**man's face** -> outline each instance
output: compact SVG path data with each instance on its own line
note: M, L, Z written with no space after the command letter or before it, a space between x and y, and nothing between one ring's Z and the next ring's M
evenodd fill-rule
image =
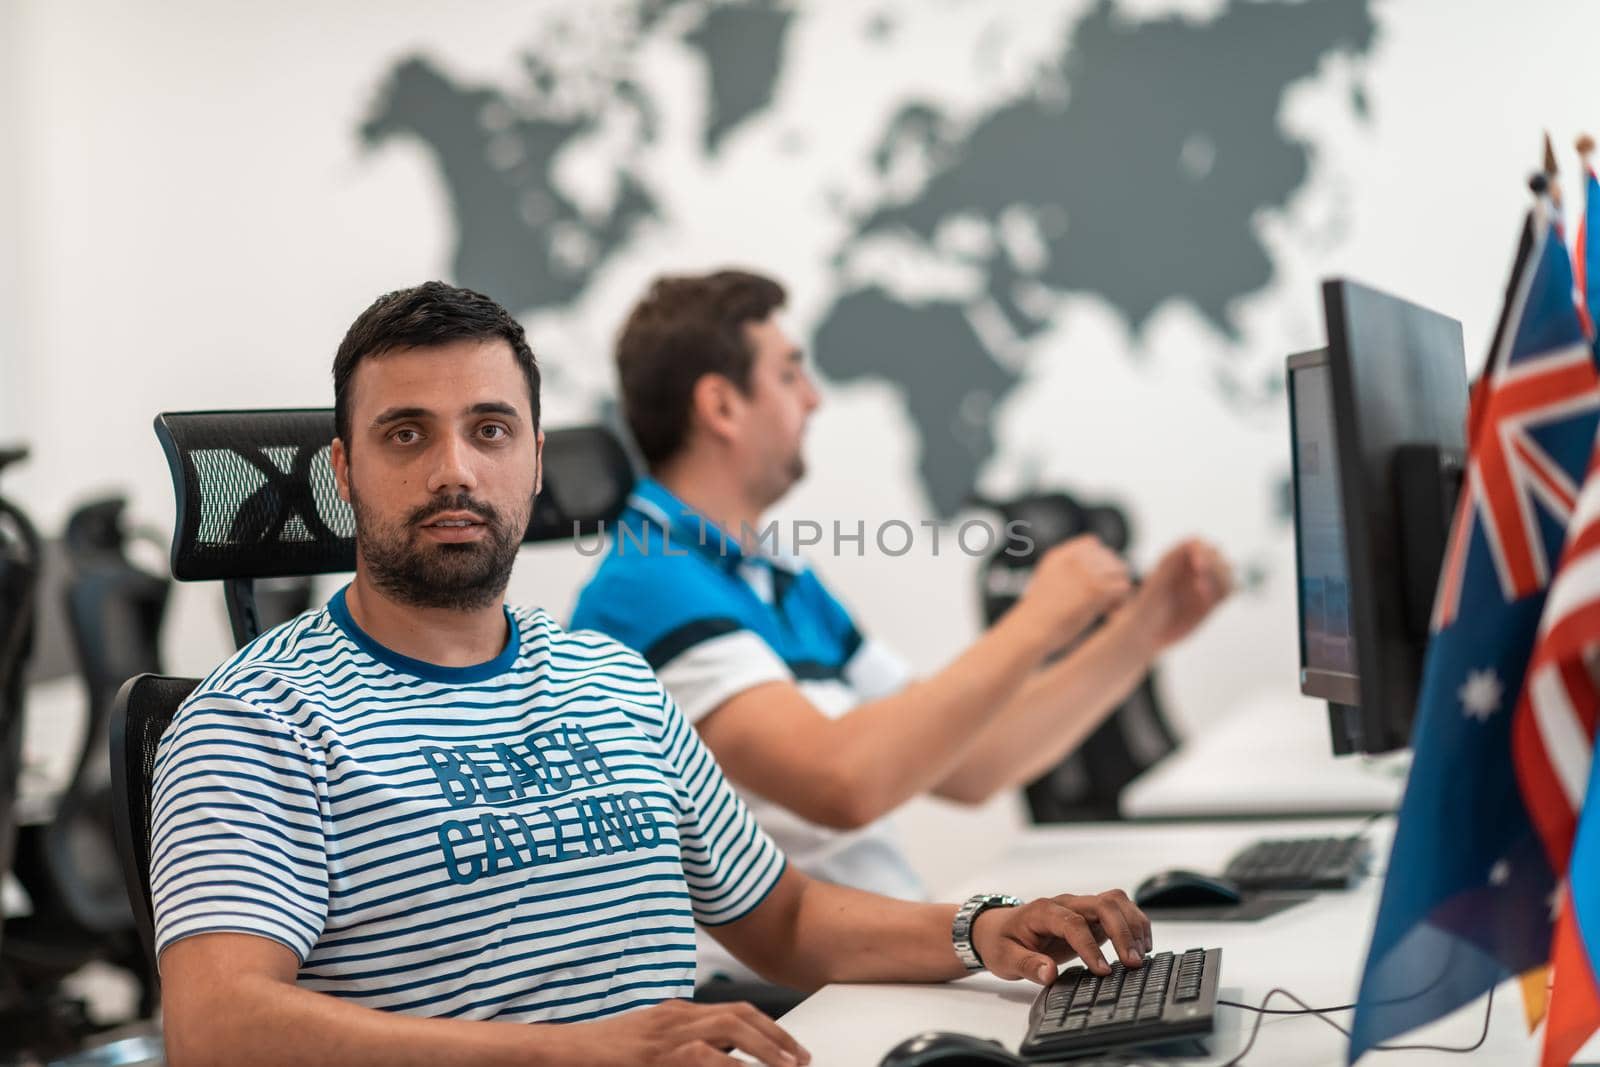
M820 397L805 364L804 355L772 317L761 322L745 324L744 334L753 351L749 399L742 428L742 451L748 466L747 476L756 494L767 504L775 502L804 475L803 436L810 416L820 403Z
M380 591L400 602L419 607L475 610L496 602L503 595L539 486L543 435L534 427L528 386L507 342L468 340L391 352L359 362L351 380L349 441L335 440L331 460L340 494L355 508L358 565Z

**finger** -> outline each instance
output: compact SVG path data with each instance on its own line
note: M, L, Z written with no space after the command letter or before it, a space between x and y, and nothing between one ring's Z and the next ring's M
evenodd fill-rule
M1040 913L1044 929L1039 931L1056 937L1065 942L1093 973L1103 975L1110 972L1110 967L1084 916L1074 909L1058 904L1054 909Z
M1115 898L1108 895L1091 898L1092 903L1088 905L1094 919L1108 937L1123 963L1133 968L1143 963L1142 940L1136 940L1127 919Z
M740 1061L715 1049L708 1043L698 1040L673 1051L665 1062L671 1067L726 1067L730 1065L741 1067Z
M1050 984L1056 980L1059 972L1057 963L1049 957L1036 953L1023 951L1014 962L1015 977L1024 977L1042 986Z
M1146 955L1153 951L1153 932L1152 925L1148 917L1127 895L1123 890L1117 889L1109 893L1120 909L1132 933Z
M739 1003L732 1006L744 1022L754 1028L800 1063L808 1063L811 1057L809 1052L787 1031L766 1014L748 1003Z
M795 1067L800 1062L796 1056L785 1050L759 1029L738 1016L726 1016L718 1021L717 1032L710 1043L720 1048L736 1050L755 1059L766 1067Z

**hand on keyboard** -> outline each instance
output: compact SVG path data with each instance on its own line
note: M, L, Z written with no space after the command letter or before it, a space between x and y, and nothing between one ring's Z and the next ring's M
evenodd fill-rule
M1149 918L1119 889L1091 896L1065 895L1039 899L1017 908L993 908L980 914L973 928L973 945L989 971L1005 979L1026 978L1043 985L1055 980L1059 964L1078 957L1094 974L1107 974L1112 969L1099 945L1109 938L1119 960L1128 967L1138 967L1153 946Z

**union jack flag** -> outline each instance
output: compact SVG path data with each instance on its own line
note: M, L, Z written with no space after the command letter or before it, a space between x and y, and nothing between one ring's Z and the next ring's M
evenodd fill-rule
M1554 641L1588 622L1563 591L1546 614L1547 584L1560 561L1559 589L1573 588L1598 535L1567 536L1576 514L1580 522L1600 506L1586 494L1600 416L1600 381L1574 298L1573 267L1544 187L1525 224L1488 361L1469 398L1467 471L1441 573L1412 742L1414 755L1352 1028L1350 1061L1380 1042L1445 1015L1514 975L1538 991L1539 1014L1552 941L1552 911L1565 870L1549 852L1546 827L1561 810L1546 799L1555 788L1571 825L1573 782L1584 777L1588 746L1570 742L1586 735L1577 672ZM1567 741L1536 733L1548 765L1526 772L1541 781L1531 789L1515 754L1517 730L1542 727L1564 700L1573 706ZM1595 898L1600 916L1600 812L1597 808ZM1575 854L1583 849L1583 830L1565 836ZM1534 655L1543 634L1545 659Z
M1571 331L1570 289L1545 283L1550 251L1568 262L1547 201L1541 201L1524 232L1522 253L1528 266L1515 278L1486 371L1473 388L1468 416L1470 457L1441 573L1431 629L1438 633L1457 618L1468 550L1479 522L1489 547L1503 598L1511 603L1545 588L1551 578L1539 508L1562 530L1568 526L1579 489L1562 464L1553 459L1543 428L1570 425L1575 416L1600 409L1600 386L1591 349L1580 332ZM1567 300L1565 313L1541 305Z

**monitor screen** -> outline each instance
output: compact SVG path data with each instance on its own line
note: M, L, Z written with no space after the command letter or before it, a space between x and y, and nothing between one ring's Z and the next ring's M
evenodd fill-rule
M1335 427L1331 372L1323 351L1291 357L1289 367L1302 693L1346 705L1357 703L1357 656L1350 604L1351 587Z
M1306 367L1295 373L1295 474L1296 514L1299 531L1301 616L1304 666L1316 670L1353 674L1356 668L1349 599L1350 586L1331 400L1330 370L1325 364Z

